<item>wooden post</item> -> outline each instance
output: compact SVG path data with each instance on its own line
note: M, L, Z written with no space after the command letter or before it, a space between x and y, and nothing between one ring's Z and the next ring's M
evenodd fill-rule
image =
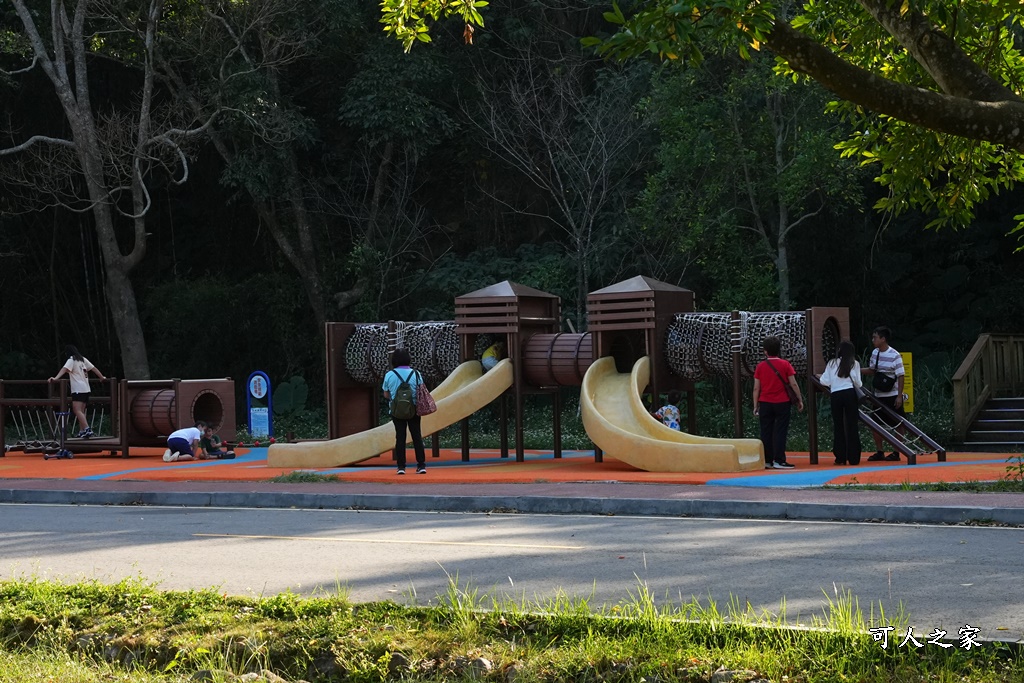
M561 418L560 420L561 410L560 390L556 388L553 394L553 425L554 459L562 459Z
M694 388L686 391L688 431L691 434L697 435L696 404L696 390Z
M742 351L739 320L740 316L739 311L733 309L731 313L730 326L730 344L732 360L732 370L734 413L734 438L742 438L744 429L743 424L743 403L741 377L741 359Z
M515 409L516 413L515 438L516 462L525 462L524 446L523 444L524 438L523 411L523 396L521 382L516 382L515 387Z
M811 310L805 310L805 348L808 355L806 364L807 372L805 379L805 394L807 402L807 408L809 443L810 464L817 465L819 460L817 394L817 390L813 376L814 371L812 354L815 347L814 341L815 331L812 327L812 314Z
M502 393L498 398L499 408L500 451L500 458L508 458L509 454L508 441L508 413L506 393Z

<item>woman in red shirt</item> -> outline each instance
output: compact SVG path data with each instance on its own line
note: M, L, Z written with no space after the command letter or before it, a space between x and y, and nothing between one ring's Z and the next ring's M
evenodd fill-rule
M799 387L795 379L795 371L791 364L780 357L781 344L777 336L766 337L762 345L766 358L758 364L754 372L753 406L754 415L760 418L760 438L764 445L765 461L765 469L791 469L795 466L786 461L786 443L791 413L791 402L786 386L791 387L797 399L798 410L803 412L804 406Z

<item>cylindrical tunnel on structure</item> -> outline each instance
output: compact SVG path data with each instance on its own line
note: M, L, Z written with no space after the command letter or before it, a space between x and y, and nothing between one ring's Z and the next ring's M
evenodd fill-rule
M224 420L225 409L220 396L212 390L201 391L195 398L191 407L191 422L186 425L176 425L177 401L175 389L149 389L139 392L133 399L130 406L130 414L133 428L138 436L147 437L155 437L166 436L183 427L192 425L197 421L202 421L213 427L215 431L219 430Z
M588 333L571 333L537 334L529 338L523 347L523 376L527 383L534 387L580 386L587 369L594 361L594 355L592 335Z

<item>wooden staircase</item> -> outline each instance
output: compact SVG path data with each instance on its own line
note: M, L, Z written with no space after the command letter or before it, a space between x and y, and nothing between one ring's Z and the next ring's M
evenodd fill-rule
M983 448L1024 446L1024 334L981 334L953 378L954 412L955 438L967 448Z
M1024 397L992 398L985 403L974 421L970 424L964 442L964 446L972 449L977 448L999 446L1024 446Z

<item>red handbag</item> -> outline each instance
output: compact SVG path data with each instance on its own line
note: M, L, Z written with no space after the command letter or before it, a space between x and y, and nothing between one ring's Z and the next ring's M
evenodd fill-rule
M799 404L800 400L799 396L789 383L784 379L772 363L767 358L766 361L772 370L782 383L791 404L795 405Z

